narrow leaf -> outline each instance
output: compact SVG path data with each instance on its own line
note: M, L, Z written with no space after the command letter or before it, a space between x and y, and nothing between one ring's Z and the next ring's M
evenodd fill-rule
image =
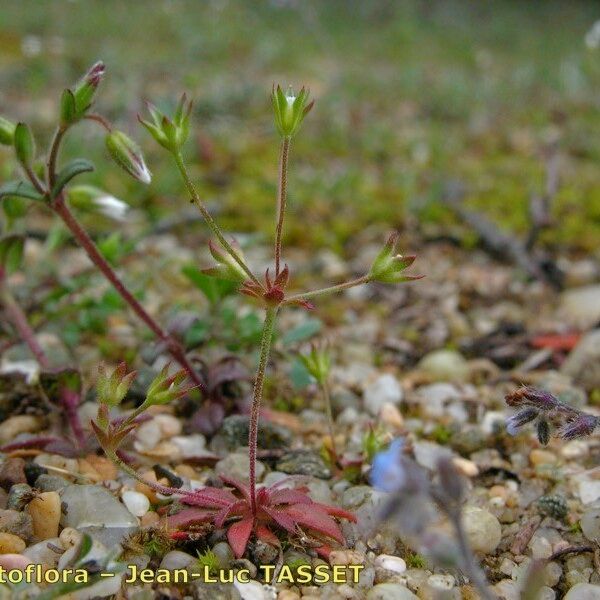
M10 197L19 197L39 201L43 201L44 197L39 193L31 183L23 181L12 181L0 186L0 200Z
M52 190L52 197L55 198L70 181L79 174L86 172L90 172L94 170L94 164L84 158L79 158L71 161L58 173L55 184Z

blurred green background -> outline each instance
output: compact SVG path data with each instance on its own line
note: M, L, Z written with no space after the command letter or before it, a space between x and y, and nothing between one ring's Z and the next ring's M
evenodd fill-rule
M141 141L156 179L146 189L106 164L87 179L146 209L151 220L165 214L184 191L167 158L134 120L145 98L167 107L185 90L195 99L193 135L186 151L202 192L220 209L223 222L239 231L271 231L278 151L268 96L273 82L309 86L317 103L292 150L291 209L299 219L289 219L288 240L299 245L318 244L340 249L367 226L384 229L417 224L440 232L455 222L438 201L448 181L457 179L466 185L468 203L492 216L500 225L518 231L526 228L528 198L544 186L544 149L555 142L560 150L562 185L553 210L559 225L545 240L585 251L597 248L600 237L600 119L600 50L587 46L584 38L600 15L600 4L593 2L486 2L287 1L99 0L77 1L2 0L0 7L0 114L30 121L42 139L52 133L60 92L97 59L105 60L108 70L97 108ZM66 152L82 150L100 165L105 158L100 133L90 125L82 125L83 136L70 136ZM0 178L9 178L13 166L4 152L0 156Z

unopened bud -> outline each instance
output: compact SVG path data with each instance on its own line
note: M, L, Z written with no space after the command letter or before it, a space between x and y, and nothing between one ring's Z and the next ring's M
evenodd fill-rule
M16 156L18 160L23 166L28 168L30 167L35 156L35 143L33 135L28 125L21 122L16 125L14 132L14 140L13 140Z
M106 146L110 154L117 164L135 179L145 184L149 184L151 180L151 175L146 165L141 151L139 147L134 141L121 131L113 130L106 136Z
M187 377L186 372L181 370L172 375L168 376L169 365L165 365L161 371L152 382L147 390L146 399L143 404L143 408L147 408L154 405L160 405L169 403L187 394L191 390L182 386Z
M75 103L76 115L81 116L89 109L92 104L99 85L105 73L105 64L101 61L94 64L75 86L72 91Z
M116 221L124 221L129 207L126 203L96 187L89 185L78 185L69 187L67 192L69 203L74 207L81 210L98 213Z

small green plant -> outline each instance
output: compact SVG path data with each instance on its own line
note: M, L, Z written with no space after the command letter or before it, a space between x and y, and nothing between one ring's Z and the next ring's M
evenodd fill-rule
M341 532L333 517L353 519L352 515L339 509L313 502L304 491L280 489L276 486L256 490L256 468L258 424L264 385L277 317L280 311L289 307L313 308L314 299L372 282L392 284L420 278L405 272L416 258L397 253L398 234L392 234L366 274L328 287L297 293L289 293L291 273L283 258L283 244L287 202L288 167L292 142L313 105L305 87L295 94L291 87L285 92L278 86L273 88L271 96L275 124L280 140L279 167L274 238L273 265L260 277L253 271L236 241L225 235L205 205L190 176L184 160L183 149L189 135L192 104L184 94L172 115L167 115L148 103L149 118L138 119L158 144L170 154L187 190L191 203L197 207L214 237L208 247L215 262L203 275L233 283L240 293L256 300L265 315L261 333L259 359L254 383L249 428L249 486L225 479L232 490L209 488L191 493L153 484L155 490L168 495L177 494L183 503L194 507L174 520L181 527L195 521L211 522L220 527L227 523L229 540L236 556L242 556L252 533L266 543L278 544L274 528L294 535L303 527L324 538L343 541ZM15 156L24 177L0 187L0 200L17 197L46 207L61 219L93 263L112 285L123 300L148 327L182 369L171 375L166 367L149 387L145 402L125 419L111 420L110 410L121 403L133 377L121 365L111 374L101 373L99 388L100 409L93 427L98 441L110 459L131 476L140 479L134 469L122 460L119 450L124 441L137 425L139 416L149 406L170 402L197 387L207 398L210 394L205 377L192 366L182 345L148 313L120 279L114 269L70 210L69 203L102 208L116 214L121 210L112 200L99 196L96 190L71 187L72 180L95 168L87 159L77 158L59 168L59 155L65 135L82 120L92 121L104 129L107 149L117 164L135 179L144 184L150 183L151 176L138 145L124 133L115 129L107 119L91 110L99 86L105 75L104 63L98 61L77 84L62 93L57 127L44 159L39 161L34 136L27 124L2 120L0 142L13 146ZM314 355L316 379L325 387L328 368L328 355ZM22 328L23 337L31 338L30 332ZM223 290L218 285L212 287L220 294ZM34 351L34 339L29 339L30 346Z
M328 380L331 366L331 358L328 346L325 344L317 344L313 343L309 353L299 355L300 360L308 372L318 384L326 409L329 430L330 446L330 462L337 465L340 456L336 448L335 435L335 426ZM328 445L324 446L329 449Z
M197 554L198 558L198 564L200 568L200 572L208 571L208 573L212 575L216 575L219 571L221 567L220 561L217 555L210 549L209 549L202 553L198 552Z

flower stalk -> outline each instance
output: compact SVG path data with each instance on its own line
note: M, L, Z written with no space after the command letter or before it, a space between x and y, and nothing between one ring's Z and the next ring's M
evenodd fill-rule
M276 230L275 253L275 275L277 276L280 272L280 268L282 248L282 241L283 229L287 200L287 183L288 163L291 138L287 136L282 138L280 155L279 178L277 200L277 221Z
M267 307L262 333L259 360L254 384L249 429L249 474L251 505L252 514L256 516L257 507L256 500L256 465L257 447L258 429L260 409L263 393L265 373L269 358L276 319L278 307Z

